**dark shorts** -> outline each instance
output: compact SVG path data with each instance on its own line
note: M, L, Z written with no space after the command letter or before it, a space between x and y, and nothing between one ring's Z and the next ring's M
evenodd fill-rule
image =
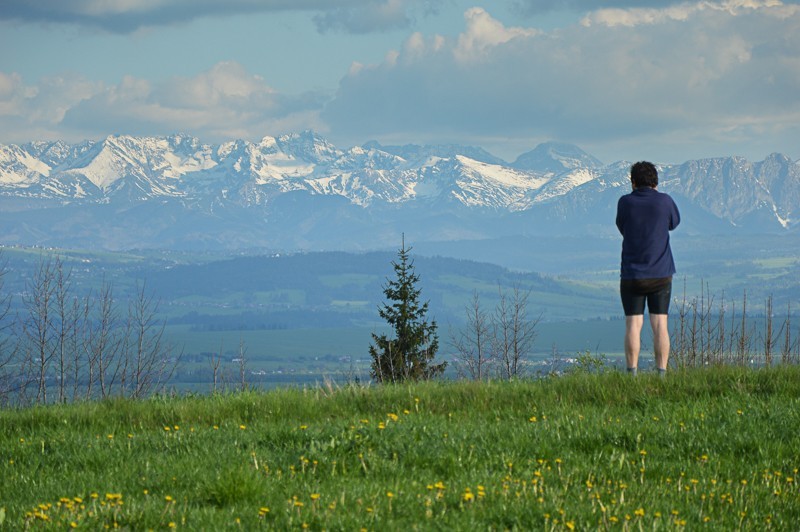
M652 279L621 279L620 284L620 293L625 316L643 315L646 303L649 314L668 314L671 297L672 277Z

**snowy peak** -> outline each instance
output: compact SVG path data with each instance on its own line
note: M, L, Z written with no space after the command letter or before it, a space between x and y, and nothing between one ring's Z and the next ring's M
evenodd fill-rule
M496 165L507 165L506 162L481 148L475 147L449 144L443 145L422 145L408 144L401 146L383 146L374 140L364 144L363 148L377 150L395 155L413 164L419 165L432 159L447 159L459 156L464 156L474 160Z
M494 215L543 209L559 215L608 207L613 198L629 189L629 163L622 161L606 166L576 146L562 143L543 143L509 164L479 148L454 145L421 145L383 146L374 141L342 151L312 130L275 137L266 136L256 142L234 140L217 145L206 144L191 135L180 134L164 137L109 136L101 141L71 145L61 142L32 142L27 144L0 146L0 195L9 198L46 199L62 204L133 203L174 198L189 208L215 213L222 206L231 209L260 207L268 213L279 196L294 191L293 201L314 201L318 206L330 198L334 203L368 211L389 207L398 213L406 206L419 208L424 212L490 212ZM800 220L800 165L782 154L774 154L759 163L736 157L697 160L660 168L662 191L677 194L709 215L735 226L791 228Z
M289 156L294 157L313 164L326 164L331 162L340 157L341 152L325 139L312 131L308 130L301 133L293 133L281 136L276 141L277 147L284 153Z
M544 173L559 174L564 172L583 168L588 169L594 169L604 166L599 160L588 154L578 147L570 144L555 142L547 142L538 145L535 149L521 155L510 165L514 168Z

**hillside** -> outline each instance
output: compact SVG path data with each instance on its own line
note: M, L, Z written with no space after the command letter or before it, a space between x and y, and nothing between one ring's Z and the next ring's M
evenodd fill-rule
M666 380L644 374L635 379L616 372L595 375L577 374L539 381L427 383L380 387L322 387L184 397L155 397L142 401L115 400L0 411L0 454L4 488L0 505L0 528L159 529L399 529L419 527L459 530L490 529L699 529L793 529L800 518L797 447L800 443L800 374L796 365L769 369L720 368L671 373Z

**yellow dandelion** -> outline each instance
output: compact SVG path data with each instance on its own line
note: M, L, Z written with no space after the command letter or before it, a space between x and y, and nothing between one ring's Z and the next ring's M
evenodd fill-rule
M244 430L246 429L246 425L242 424L239 425L240 430Z
M309 495L312 501L314 501L318 500L320 498L320 494L318 493L313 493Z

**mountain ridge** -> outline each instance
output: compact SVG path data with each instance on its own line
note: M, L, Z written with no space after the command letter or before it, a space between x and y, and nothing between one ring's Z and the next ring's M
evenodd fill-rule
M612 215L618 197L629 189L628 161L604 164L577 146L561 142L545 142L508 163L478 147L451 145L384 146L374 141L342 150L314 131L304 131L251 142L239 139L211 145L185 133L155 138L120 135L74 144L34 141L20 145L0 145L0 198L5 206L0 217L0 234L5 243L46 244L81 242L92 247L117 247L122 242L135 247L158 247L170 245L237 246L251 240L258 245L316 249L336 241L346 248L365 248L407 230L438 239L493 238L515 234L594 234L598 223ZM680 164L660 165L660 189L673 195L714 223L703 223L714 230L779 232L796 229L800 214L800 163L776 152L756 163L737 156L692 160ZM93 241L88 230L70 235L66 227L81 228L79 222L103 226ZM698 233L706 230L700 222L689 229ZM111 222L103 217L115 212Z

